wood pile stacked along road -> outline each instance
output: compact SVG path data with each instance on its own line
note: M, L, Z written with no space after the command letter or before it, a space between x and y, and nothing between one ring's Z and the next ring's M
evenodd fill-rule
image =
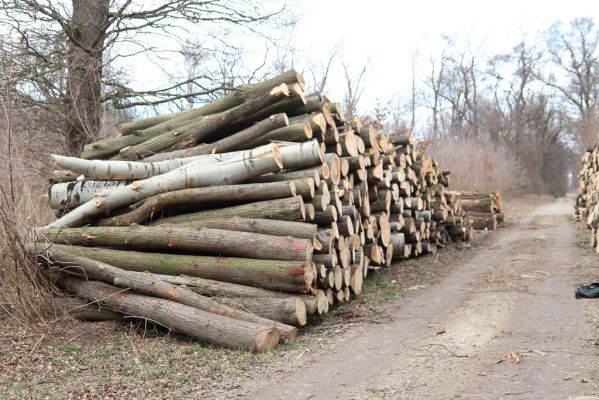
M503 223L504 219L503 209L500 192L492 192L488 193L478 192L456 191L448 191L447 195L451 197L457 204L459 210L458 214L462 216L468 226L475 230L488 230L493 231L497 229L499 223Z
M579 190L575 205L575 215L578 220L583 220L591 230L591 234L590 243L597 253L599 253L599 143L593 147L588 149L582 157L582 166L578 175L579 181Z
M364 277L371 271L390 265L393 261L436 252L438 247L454 240L468 240L474 231L464 218L456 196L446 192L450 172L442 171L407 135L383 133L355 118L346 120L340 106L319 94L303 95L304 79L293 70L267 81L238 88L221 99L197 109L121 124L119 135L87 145L80 158L52 156L62 170L53 172L48 200L59 219L36 231L40 240L31 246L48 275L68 292L116 312L153 321L177 332L218 345L262 351L276 346L279 340L293 340L311 315L327 313L332 306L360 294Z

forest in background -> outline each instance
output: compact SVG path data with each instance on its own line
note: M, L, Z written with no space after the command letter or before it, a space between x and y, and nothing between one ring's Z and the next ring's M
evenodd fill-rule
M80 1L53 3L35 0L2 2L0 58L0 98L2 109L1 153L8 172L20 169L13 158L24 158L26 173L45 172L48 152L64 150L75 155L84 143L114 132L118 122L154 113L194 107L229 92L236 85L260 80L293 67L306 75L313 84L307 91L327 91L333 74L344 78L343 103L347 115L359 114L366 121L388 130L410 132L444 164L451 168L456 185L464 189L500 190L509 195L526 193L562 195L572 188L579 153L595 142L599 125L597 99L599 92L599 31L592 17L582 17L566 23L555 22L544 31L514 44L512 52L488 56L479 49L472 49L469 40L444 35L440 54L413 54L411 76L405 76L408 89L369 104L364 101L371 65L385 60L367 60L359 65L346 62L341 45L331 49L328 59L316 60L305 56L305 50L295 48L288 32L299 16L290 6L241 1L205 3L182 0L157 2L153 8L130 1ZM142 51L161 66L165 76L140 90L132 83L141 66L128 64ZM259 57L233 39L241 37L266 49ZM189 34L191 27L202 26L201 34Z

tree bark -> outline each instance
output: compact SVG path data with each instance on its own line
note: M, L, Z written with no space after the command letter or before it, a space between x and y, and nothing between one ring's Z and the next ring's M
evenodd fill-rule
M43 254L44 259L50 259L51 264L57 264L63 267L62 271L71 271L78 274L83 278L89 280L95 280L126 289L130 289L138 293L160 298L189 306L208 312L261 325L267 328L275 327L284 340L294 340L297 336L297 329L278 323L273 320L259 317L250 313L221 304L213 299L199 294L185 287L172 284L161 280L159 275L143 272L127 271L102 262L71 254L54 248L48 249L41 242L33 249L36 254Z
M212 143L196 146L191 148L161 153L145 158L144 161L154 161L167 160L175 158L184 158L213 153L221 153L235 150L251 148L246 143L253 143L256 139L264 136L270 132L277 129L288 125L288 120L286 114L280 113L269 117L243 130ZM267 144L267 141L260 144Z
M89 160L72 157L65 157L52 154L52 158L61 166L70 170L89 179L102 180L129 180L144 179L166 173L193 162L208 164L212 164L237 158L243 157L246 152L233 152L231 153L203 155L184 158L176 158L154 162L138 162L111 160Z
M285 169L301 169L320 164L322 164L324 160L318 141L312 140L313 141L304 142L297 144L288 145L284 143L279 143L279 147L284 170Z
M132 204L154 195L180 189L237 183L262 174L279 170L281 166L280 155L277 146L273 144L249 152L246 158L219 163L207 166L193 162L168 173L143 180L136 181L129 185L114 190L104 197L91 200L83 204L68 214L48 225L50 227L68 227L79 226L99 215L109 212L114 209Z
M293 221L305 221L305 211L303 201L300 195L295 197L257 202L237 206L191 213L162 219L154 222L154 225L179 224L187 224L205 220L222 219L237 217L271 219Z
M76 44L72 39L68 41L67 63L68 71L67 89L69 101L68 108L68 117L66 131L67 146L70 154L78 154L86 141L97 136L101 123L102 106L99 100L102 94L103 56L104 45L108 24L109 0L100 0L91 2L84 0L72 0L71 35L77 40Z
M58 183L51 186L48 191L48 204L53 209L66 210L75 208L97 197L102 197L113 191L115 188L127 186L130 183L126 181L104 181L84 180L82 181L77 181Z
M172 330L216 345L232 348L243 348L251 351L262 352L278 346L279 335L276 329L211 313L199 309L174 302L149 296L132 293L101 282L87 281L75 278L67 278L66 283L67 288L78 295L93 301L97 301L101 305L119 311L125 314L148 319Z
M243 297L239 298L221 297L214 297L214 300L221 303L247 312L252 313L269 320L277 321L283 324L303 326L307 323L307 315L306 306L303 300L297 297L277 298Z
M206 253L250 258L310 262L312 255L312 241L307 239L300 239L289 237L266 235L217 229L167 226L153 227L135 226L133 227L95 227L73 228L40 228L37 233L43 235L50 241L54 243L87 246L111 247L134 250L138 249L147 250L163 250L174 252Z
M182 141L192 139L196 141L204 140L213 136L220 131L235 129L232 127L244 124L249 125L252 121L249 117L255 112L275 103L281 99L289 95L287 85L283 84L274 88L267 94L251 99L244 103L236 107L229 110L203 117L184 126L174 131L167 132L152 138L139 144L121 149L119 153L122 159L135 160L147 157L166 149Z
M140 224L153 219L158 219L164 211L186 206L199 207L203 205L217 204L223 202L253 202L257 201L291 197L295 196L295 185L291 182L279 182L255 184L225 185L191 189L186 189L164 193L150 197L135 205L130 206L133 210L129 212L112 217L107 217L95 223L99 226L126 226L135 223Z
M54 311L58 309L61 313L68 314L79 320L94 322L99 321L105 321L112 320L119 321L123 320L124 316L123 314L100 306L94 302L90 303L89 301L76 297L54 298L52 303Z
M218 281L251 286L294 293L306 293L310 291L314 278L311 264L285 261L251 259L224 257L197 256L165 253L155 253L117 250L111 249L53 244L49 249L62 251L71 254L103 262L128 271L148 272L165 275L185 275ZM234 296L243 297L238 290ZM168 280L172 283L180 283Z
M232 93L202 107L184 112L156 125L130 135L107 139L96 142L86 147L86 151L80 156L84 158L105 158L115 154L127 146L133 146L170 131L178 129L186 125L192 120L226 111L238 106L251 99L268 93L274 87L284 84L288 85L292 88L299 87L300 92L303 85L303 77L294 70L290 70L267 81L254 84L241 86ZM256 120L261 120L279 112L272 112Z
M315 188L316 186L317 188L321 181L320 173L323 169L320 167L312 167L314 168L278 173L268 174L256 177L249 180L249 182L255 183L259 183L272 182L305 179L311 178L313 180Z
M313 132L308 123L300 123L278 128L278 129L273 130L251 142L248 142L243 146L247 148L268 143L272 141L302 142L313 138Z

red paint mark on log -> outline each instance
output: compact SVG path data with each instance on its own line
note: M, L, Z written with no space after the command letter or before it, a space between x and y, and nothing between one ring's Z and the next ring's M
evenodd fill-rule
M274 246L275 247L281 247L282 238L278 237L275 239Z
M294 251L294 252L304 248L304 244L301 242L294 242L293 246L292 247L292 251Z

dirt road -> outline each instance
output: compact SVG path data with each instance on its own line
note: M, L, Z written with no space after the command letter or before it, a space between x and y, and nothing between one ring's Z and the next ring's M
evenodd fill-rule
M461 265L456 265L448 276L439 282L415 292L401 301L388 322L363 326L348 333L330 349L314 352L287 367L290 371L273 371L261 382L251 381L240 388L239 397L262 399L520 399L560 399L583 395L599 395L599 347L595 342L599 333L599 300L574 300L573 291L578 284L599 279L599 258L578 242L584 235L571 222L572 200L562 199L535 209L533 213L496 234L491 240L488 248Z

